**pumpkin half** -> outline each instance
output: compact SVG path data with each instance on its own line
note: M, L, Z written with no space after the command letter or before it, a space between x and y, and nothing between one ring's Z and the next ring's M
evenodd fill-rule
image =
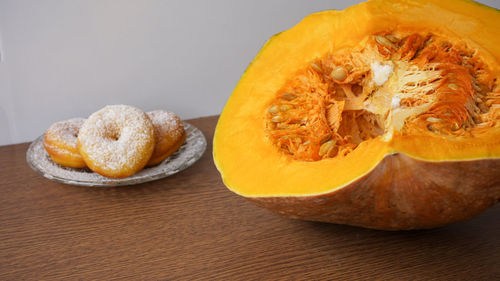
M310 15L294 27L271 38L249 66L228 101L219 119L214 137L213 154L215 163L229 189L257 204L286 217L390 230L430 228L472 218L500 200L500 12L472 1L458 0L373 0L339 11L331 10Z

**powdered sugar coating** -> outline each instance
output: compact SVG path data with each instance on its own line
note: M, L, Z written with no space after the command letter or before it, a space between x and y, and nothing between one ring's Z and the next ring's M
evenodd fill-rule
M157 110L146 113L150 119L153 123L155 130L155 134L157 143L161 141L166 138L168 139L177 140L184 134L184 128L181 120L175 113L162 110Z
M155 139L156 145L153 153L147 164L149 166L158 164L174 152L181 146L185 139L185 132L182 121L175 113L161 110L155 110L147 113L148 117L152 120L155 132Z
M83 158L87 164L92 170L109 177L126 177L142 169L151 155L154 148L154 128L152 122L143 111L134 107L125 105L110 105L96 112L89 117L81 127L78 137L78 145Z
M80 118L75 118L66 121L62 121L55 123L49 127L44 136L43 144L53 161L54 161L61 165L74 168L81 168L86 166L84 161L79 152L77 145L77 136L80 128L86 119Z
M50 145L59 144L63 147L71 147L77 150L77 138L80 128L86 120L83 118L74 118L64 121L57 122L50 126L46 132L45 137L46 143ZM61 153L69 153L63 149L59 149ZM54 149L58 149L56 146Z

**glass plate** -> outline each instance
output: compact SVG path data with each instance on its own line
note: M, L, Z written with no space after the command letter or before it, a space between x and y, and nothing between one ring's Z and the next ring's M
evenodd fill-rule
M45 177L51 180L67 184L85 186L108 186L131 185L147 182L163 178L179 172L194 164L203 154L207 145L206 139L201 131L193 125L184 122L184 126L186 131L186 141L177 151L158 165L151 167L147 167L135 174L129 177L120 179L115 179L104 177L86 168L79 169L64 167L53 162L43 146L43 135L37 138L28 148L26 159L31 168Z

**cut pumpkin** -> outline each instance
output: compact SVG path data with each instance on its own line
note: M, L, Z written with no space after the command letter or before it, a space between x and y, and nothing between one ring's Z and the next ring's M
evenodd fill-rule
M500 35L500 12L472 1L438 0L419 1L373 0L339 11L326 11L310 15L293 28L276 35L268 41L247 69L228 101L219 119L215 133L213 151L214 160L226 186L231 190L257 204L286 217L390 230L430 228L472 218L500 200Z

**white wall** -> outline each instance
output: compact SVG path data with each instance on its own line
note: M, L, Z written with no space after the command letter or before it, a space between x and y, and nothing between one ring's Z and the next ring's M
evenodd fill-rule
M32 140L41 134L54 122L80 116L85 117L108 104L131 104L144 110L165 109L177 112L183 119L218 114L248 64L269 37L294 25L309 13L329 9L341 9L362 1L302 0L263 0L259 1L201 0L144 1L76 0L0 0L0 145ZM499 1L482 1L494 6L499 7Z

